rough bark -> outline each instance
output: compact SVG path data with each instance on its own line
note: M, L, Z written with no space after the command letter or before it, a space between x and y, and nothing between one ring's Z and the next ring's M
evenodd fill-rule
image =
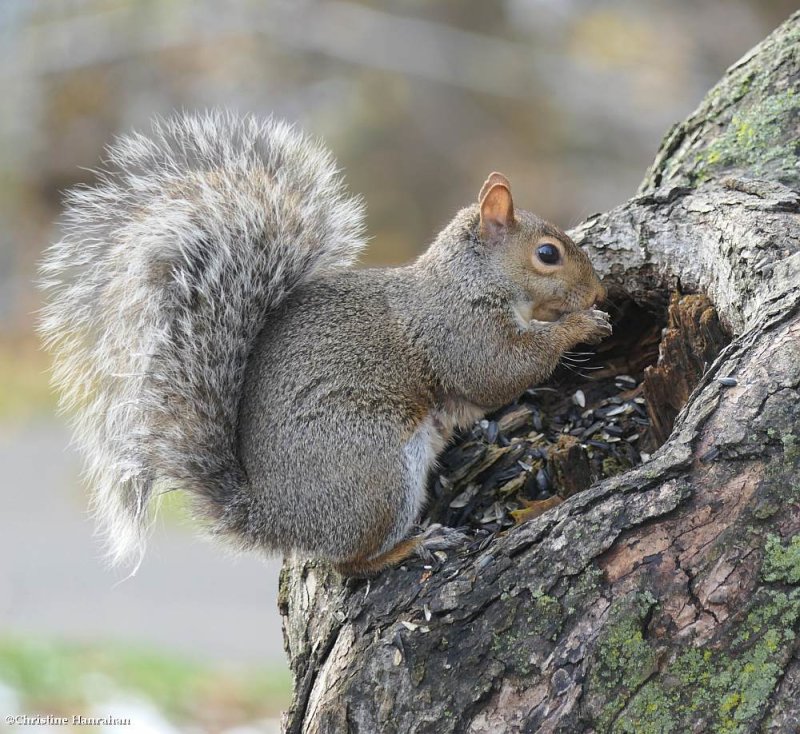
M369 581L343 582L323 564L287 561L280 586L286 645L295 679L295 696L285 722L286 732L636 732L796 732L800 718L800 325L800 183L797 142L800 113L800 13L796 15L729 70L696 112L667 136L636 198L613 211L592 217L571 234L588 252L611 289L662 315L672 291L707 294L733 339L708 368L680 411L667 441L643 464L579 492L555 508L500 535L474 553L453 555L433 570L414 562Z

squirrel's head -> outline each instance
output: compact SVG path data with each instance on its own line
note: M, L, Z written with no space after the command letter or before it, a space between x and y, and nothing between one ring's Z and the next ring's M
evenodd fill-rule
M524 317L551 322L567 312L587 309L605 298L606 293L587 255L559 228L526 211L515 211L509 181L502 173L492 173L482 187L479 196L480 215L478 233L485 247L485 251L507 278L529 298Z

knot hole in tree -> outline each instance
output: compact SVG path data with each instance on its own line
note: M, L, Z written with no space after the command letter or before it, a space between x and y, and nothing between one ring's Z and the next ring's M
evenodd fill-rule
M664 285L649 283L636 292L636 299L620 287L611 285L605 307L612 317L614 334L598 345L582 345L567 354L548 383L530 389L515 402L490 415L460 435L440 458L439 467L430 478L430 519L454 527L471 527L486 546L492 536L543 512L599 480L624 472L646 460L670 435L675 419L710 365L730 340L711 301L705 294L682 294Z

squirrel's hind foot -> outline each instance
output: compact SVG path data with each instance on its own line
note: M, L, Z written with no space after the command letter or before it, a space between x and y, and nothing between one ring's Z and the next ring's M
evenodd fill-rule
M421 534L414 537L418 542L414 552L418 557L427 562L433 562L437 559L433 556L436 551L444 551L464 546L468 540L468 536L461 530L434 523L425 529Z
M389 550L373 558L361 559L355 559L342 563L335 564L335 569L342 575L348 577L370 577L387 568L398 565L411 557L416 555L425 562L432 563L436 561L434 553L464 546L469 538L464 532L457 529L443 526L439 524L432 524L422 532L402 541Z

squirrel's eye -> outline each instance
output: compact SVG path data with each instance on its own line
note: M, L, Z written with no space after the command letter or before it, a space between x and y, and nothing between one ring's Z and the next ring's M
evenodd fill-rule
M536 252L539 259L544 263L549 265L553 265L558 263L561 257L558 249L555 245L546 243L538 246Z

